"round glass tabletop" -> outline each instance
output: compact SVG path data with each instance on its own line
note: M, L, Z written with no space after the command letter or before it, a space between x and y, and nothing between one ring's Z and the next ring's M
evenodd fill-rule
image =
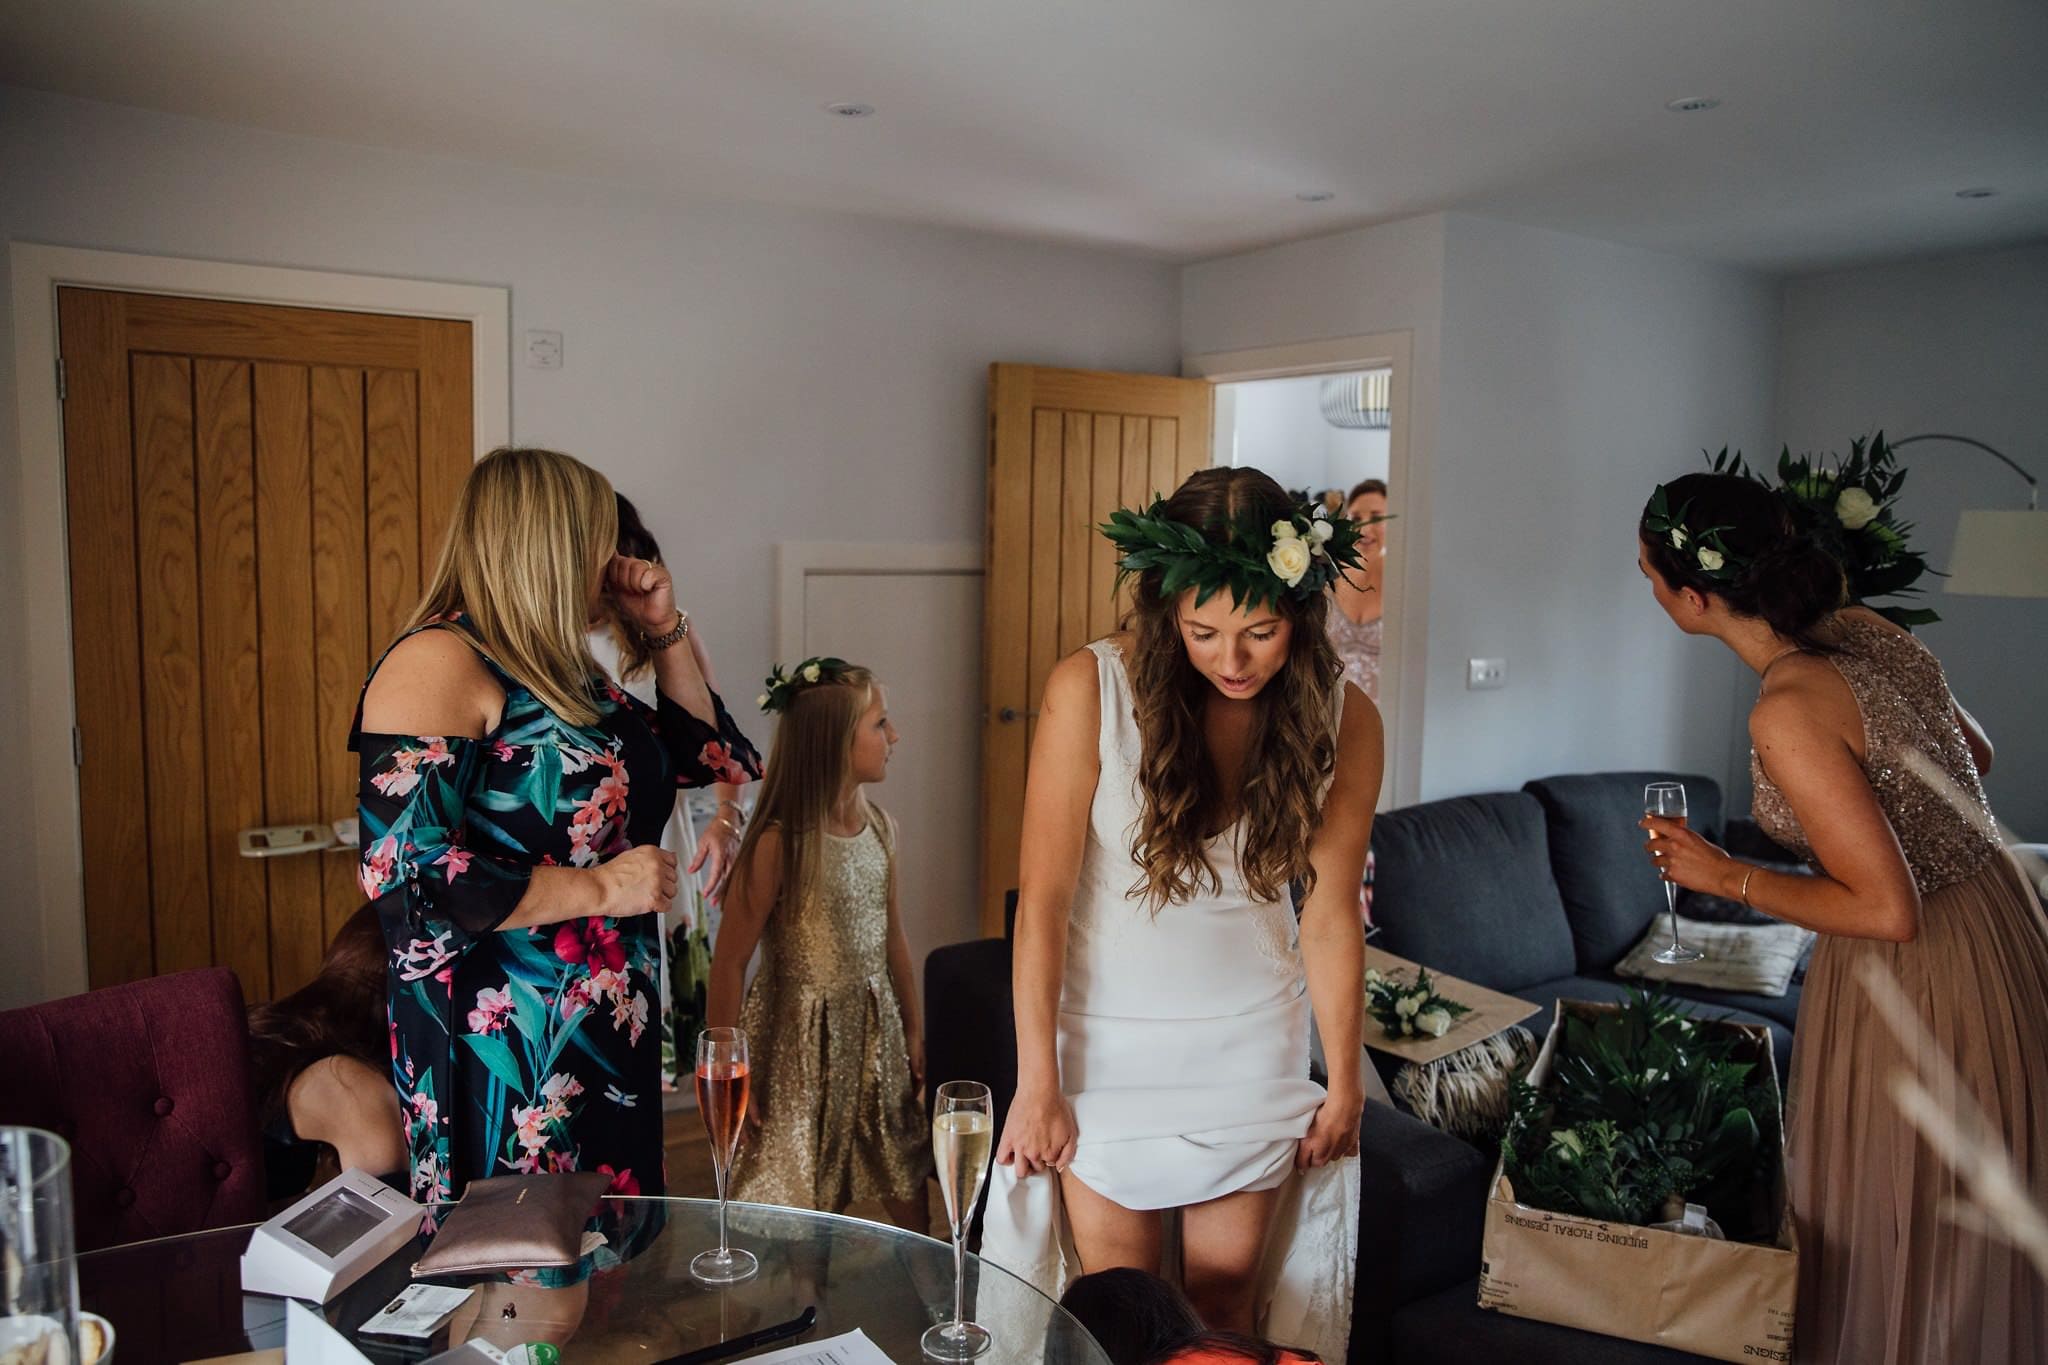
M887 1357L907 1365L923 1359L918 1340L928 1326L951 1318L953 1255L948 1243L862 1220L772 1206L731 1204L729 1241L759 1258L759 1273L737 1284L710 1287L691 1277L690 1260L717 1242L715 1201L665 1198L667 1225L642 1255L571 1290L545 1290L495 1283L483 1285L452 1322L451 1345L476 1336L503 1347L530 1341L556 1341L565 1365L612 1362L651 1365L796 1318L809 1306L817 1308L814 1327L756 1351L811 1343L859 1328ZM110 1248L78 1259L82 1305L113 1322L121 1365L192 1360L283 1345L285 1301L240 1291L239 1258L252 1229L241 1227ZM971 1256L967 1257L967 1313L993 1334L990 1364L1107 1365L1106 1356L1076 1320L1022 1279ZM407 1285L420 1244L410 1244L325 1306L328 1321L353 1340L360 1325Z

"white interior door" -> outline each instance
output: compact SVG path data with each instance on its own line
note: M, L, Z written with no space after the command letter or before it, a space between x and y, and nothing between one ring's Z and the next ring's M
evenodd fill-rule
M921 974L924 957L933 947L978 937L979 763L983 589L979 547L965 547L965 554L932 555L933 547L901 547L910 553L891 555L889 546L875 546L831 564L784 565L802 584L784 583L784 604L800 607L800 624L784 620L779 635L801 639L791 658L832 654L873 669L886 690L891 715L901 735L887 781L869 792L897 821L899 895L913 963ZM870 566L845 566L848 558L870 560Z

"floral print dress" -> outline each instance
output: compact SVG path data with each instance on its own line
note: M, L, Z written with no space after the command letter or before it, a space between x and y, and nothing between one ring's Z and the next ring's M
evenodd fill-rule
M593 867L634 846L659 843L677 788L759 777L760 757L714 694L717 724L709 726L664 696L651 708L601 678L595 685L600 718L592 726L569 725L483 653L457 613L420 629L454 629L470 642L507 696L499 726L481 739L363 733L359 706L350 746L360 754L361 886L378 904L390 958L387 979L392 1065L407 1129L412 1197L428 1204L457 1199L469 1181L496 1175L598 1170L612 1174L612 1193L659 1195L665 1191L659 1085L658 916L592 917L499 932L539 866ZM564 1285L639 1252L661 1228L658 1206L607 1204L591 1226L607 1243L570 1270L540 1272L537 1282Z

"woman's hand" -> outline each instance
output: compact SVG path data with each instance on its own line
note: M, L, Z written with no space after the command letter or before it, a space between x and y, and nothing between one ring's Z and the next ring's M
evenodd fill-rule
M670 908L678 886L677 861L675 855L655 845L644 845L630 849L593 870L601 886L599 914L612 917L628 917L642 914L664 912Z
M995 1159L1002 1164L1014 1164L1019 1175L1026 1177L1048 1170L1060 1172L1072 1161L1079 1133L1070 1102L1055 1089L1019 1089L1012 1102Z
M1340 1092L1334 1089L1329 1091L1313 1117L1309 1132L1298 1143L1295 1164L1297 1170L1306 1170L1358 1154L1364 1097L1362 1091Z
M741 834L721 816L710 822L699 837L694 856L684 871L694 875L704 869L704 898L714 906L719 904L741 844Z
M1725 895L1731 869L1738 866L1737 860L1675 819L1647 815L1637 823L1650 834L1645 844L1663 880L1691 890L1709 894Z
M615 555L608 564L605 575L605 591L617 605L623 617L648 636L664 636L676 626L677 614L671 576L666 567L651 561Z

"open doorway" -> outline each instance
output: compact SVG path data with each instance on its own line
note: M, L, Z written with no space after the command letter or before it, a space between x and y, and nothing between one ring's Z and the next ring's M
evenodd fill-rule
M1363 520L1388 516L1399 500L1394 457L1394 370L1386 365L1216 383L1212 455L1216 464L1260 468L1306 501L1320 501L1331 511ZM1396 712L1401 666L1395 600L1389 569L1399 545L1399 522L1383 520L1360 536L1365 572L1333 593L1329 618L1332 641L1345 664L1347 678L1372 697L1381 710L1389 741L1382 805L1395 799L1400 729Z

